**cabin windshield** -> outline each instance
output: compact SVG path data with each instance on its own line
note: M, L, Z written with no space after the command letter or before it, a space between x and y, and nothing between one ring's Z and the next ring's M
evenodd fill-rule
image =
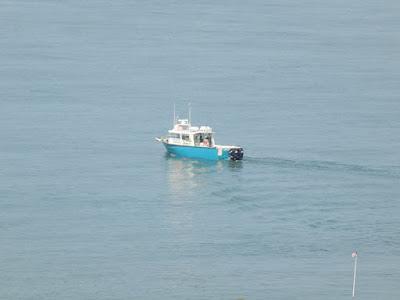
M167 136L170 138L174 138L179 139L180 138L180 134L176 133L171 133Z

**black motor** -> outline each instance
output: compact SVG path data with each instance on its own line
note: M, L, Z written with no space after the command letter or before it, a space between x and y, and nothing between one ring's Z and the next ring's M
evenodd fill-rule
M242 148L233 148L229 150L229 156L230 160L234 161L238 160L242 160L243 158L243 154L244 152Z

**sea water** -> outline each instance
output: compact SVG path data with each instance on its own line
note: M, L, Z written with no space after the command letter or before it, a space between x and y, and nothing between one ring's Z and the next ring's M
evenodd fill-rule
M0 7L0 299L351 299L354 261L350 254L358 250L356 299L400 299L400 293L400 101L400 7L398 1L196 1L4 1ZM218 144L234 144L244 147L245 159L241 162L216 162L170 156L154 138L163 135L172 127L174 101L180 118L187 117L187 104L192 103L192 124L212 126Z

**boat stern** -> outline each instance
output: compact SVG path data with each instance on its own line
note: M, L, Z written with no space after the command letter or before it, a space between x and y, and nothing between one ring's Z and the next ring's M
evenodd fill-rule
M242 148L238 146L225 146L217 145L216 147L218 150L218 155L220 158L221 159L233 161L243 160L243 158L244 152Z

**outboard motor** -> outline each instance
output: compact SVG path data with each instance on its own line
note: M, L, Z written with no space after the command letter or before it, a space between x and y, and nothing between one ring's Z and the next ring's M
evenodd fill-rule
M243 149L238 147L239 148L234 148L230 149L228 153L229 155L229 159L233 161L240 160L244 159L243 158L243 153L244 153Z

